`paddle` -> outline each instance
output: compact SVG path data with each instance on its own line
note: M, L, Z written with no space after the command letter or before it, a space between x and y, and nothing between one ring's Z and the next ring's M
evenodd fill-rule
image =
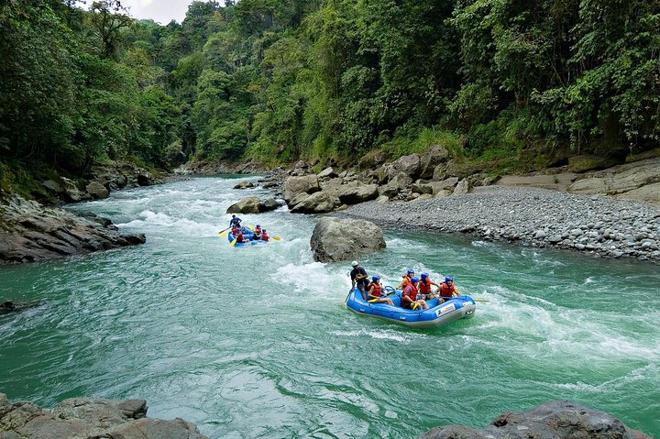
M218 233L219 236L222 237L226 236L226 232L232 227L229 227L219 232Z
M237 239L235 238L230 242L230 246L233 247L235 247L237 242Z

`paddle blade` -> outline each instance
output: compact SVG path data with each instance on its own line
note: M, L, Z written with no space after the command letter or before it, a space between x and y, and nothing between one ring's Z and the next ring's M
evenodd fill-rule
M254 226L250 224L246 225L246 226L249 230L254 232Z
M224 237L226 236L228 231L227 230L223 230L223 231L218 232L218 234L220 237Z
M279 235L274 235L276 236L272 236L271 239L278 241L282 239Z
M231 248L232 247L235 247L237 242L237 239L233 239L230 243Z

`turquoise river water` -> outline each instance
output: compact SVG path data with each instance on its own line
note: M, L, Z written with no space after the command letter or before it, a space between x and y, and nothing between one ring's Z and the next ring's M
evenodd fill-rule
M347 263L325 264L314 262L308 245L315 217L291 214L284 209L261 215L241 215L247 223L260 223L284 240L267 246L235 249L216 235L228 223L227 206L242 196L266 193L261 190L234 191L231 178L201 178L114 193L109 199L72 206L110 217L125 231L146 233L146 245L53 262L0 268L0 299L20 301L43 300L42 305L17 315L0 316L0 392L48 406L73 396L148 399L151 417L189 419L211 438L314 438L412 437L435 426L453 422L482 427L504 410L523 410L551 399L571 399L612 413L633 427L660 438L660 276L657 266L627 261L607 261L567 253L522 248L465 238L406 233L404 229L386 232L387 250L362 260L370 274L382 273L386 284L394 284L405 267L456 276L461 291L480 299L475 317L444 328L420 331L352 314L342 305L349 287Z

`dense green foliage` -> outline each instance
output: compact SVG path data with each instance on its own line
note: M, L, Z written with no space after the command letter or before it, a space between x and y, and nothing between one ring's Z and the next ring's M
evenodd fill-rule
M88 12L77 8L73 0L10 0L0 5L0 100L0 146L6 155L19 160L43 160L71 170L84 170L96 160L134 158L159 166L171 166L191 157L200 160L252 158L270 164L299 158L352 160L377 147L394 155L440 143L471 157L508 156L532 149L540 153L561 149L619 155L656 146L660 130L660 9L657 3L644 0L447 0L256 0L192 2L184 21L163 26L153 22L129 20L118 0L95 1Z

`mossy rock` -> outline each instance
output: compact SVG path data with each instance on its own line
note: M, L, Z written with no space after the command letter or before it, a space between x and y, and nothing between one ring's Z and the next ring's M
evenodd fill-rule
M591 155L579 155L568 158L568 168L570 172L580 173L592 170L600 170L620 164L620 161L612 158L602 157Z

